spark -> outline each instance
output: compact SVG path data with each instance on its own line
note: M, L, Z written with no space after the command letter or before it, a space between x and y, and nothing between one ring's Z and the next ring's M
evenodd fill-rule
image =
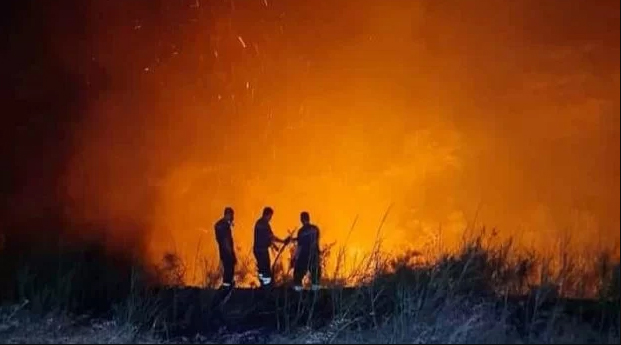
M268 1L266 0L264 0L262 1L265 7L268 7Z
M250 88L250 83L247 81L245 85L247 90L248 89Z
M237 37L239 42L240 42L244 49L245 48L247 47L246 44L241 36L239 36Z
M135 30L141 29L142 26L140 25L135 25L134 27L134 31Z
M214 50L214 55L217 59L219 55L218 56L218 51L216 50Z

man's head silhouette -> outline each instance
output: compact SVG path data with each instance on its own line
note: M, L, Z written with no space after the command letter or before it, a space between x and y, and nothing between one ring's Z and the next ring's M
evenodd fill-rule
M272 208L270 207L265 207L263 210L262 214L262 218L268 221L269 222L272 218L274 212Z
M308 212L304 211L300 213L300 219L303 224L306 225L310 223L310 216Z
M224 210L224 218L228 221L230 222L234 220L234 210L230 207L226 207Z

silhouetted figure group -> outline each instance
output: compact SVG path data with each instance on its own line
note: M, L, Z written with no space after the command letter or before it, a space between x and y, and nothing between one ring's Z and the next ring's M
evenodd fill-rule
M262 287L270 287L273 283L273 277L270 248L279 249L277 243L282 244L281 251L291 242L297 242L297 247L293 257L294 279L294 290L299 291L303 290L302 283L305 276L310 273L310 277L312 284L312 289L316 290L320 288L321 267L319 237L319 228L310 222L310 216L308 212L301 212L300 217L302 225L297 233L297 237L288 236L284 240L273 234L270 222L275 211L270 207L265 207L260 218L256 222L254 228L254 235L253 252L256 262L259 281ZM234 222L234 210L226 206L223 218L217 221L214 228L219 250L220 261L223 269L222 287L230 289L234 286L234 276L235 266L237 262L232 235L232 229Z

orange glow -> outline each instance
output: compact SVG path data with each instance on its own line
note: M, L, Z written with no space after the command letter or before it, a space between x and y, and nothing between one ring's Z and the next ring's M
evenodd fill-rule
M463 231L484 224L498 229L503 237L514 236L521 245L549 252L552 242L570 233L577 248L619 245L619 56L618 1L605 2L618 9L559 9L559 2L507 2L479 1L458 6L431 1L377 1L364 5L359 1L268 1L200 1L200 6L128 3L107 6L94 4L90 15L108 19L91 23L94 46L92 62L103 73L93 83L108 82L96 101L91 102L74 134L78 146L67 166L66 182L70 216L77 221L135 222L146 226L144 242L154 263L168 250L180 254L189 272L196 272L204 257L216 259L213 225L226 205L236 208L235 242L249 256L253 225L265 205L274 207L273 231L282 237L298 226L299 212L306 209L322 231L323 244L346 245L348 257L372 249L383 214L392 206L381 232L384 247L397 254L408 249L453 248L461 242ZM194 285L203 278L190 274L185 281ZM70 64L69 50L58 48ZM358 217L357 224L348 238L352 222Z

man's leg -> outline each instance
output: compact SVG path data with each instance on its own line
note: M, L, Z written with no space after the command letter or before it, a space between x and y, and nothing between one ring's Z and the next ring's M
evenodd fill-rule
M259 279L262 286L271 284L272 280L270 263L270 259L268 250L258 250L254 252L257 260L257 266L259 273Z
M257 270L258 276L261 283L262 285L263 271L262 272L263 267L261 261L261 257L260 252L256 249L254 249L253 252L255 259Z
M224 257L223 259L222 257L223 273L223 287L227 288L233 286L234 272L234 262L233 258L228 257Z
M254 259L255 263L257 266L257 275L259 276L259 280L260 282L263 277L263 273L261 270L261 256L257 250L255 248L252 252L253 255L254 253ZM263 284L263 282L260 283Z
M264 280L263 278L264 285L268 285L272 283L272 277L271 266L269 250L265 250L263 253L263 265L264 265L263 269L264 273L263 272Z
M297 291L301 291L303 287L302 286L303 279L308 271L308 257L304 255L300 255L295 261L294 270L294 289Z
M310 268L312 287L313 290L317 290L320 288L321 274L321 265L319 253L316 253L312 255Z

